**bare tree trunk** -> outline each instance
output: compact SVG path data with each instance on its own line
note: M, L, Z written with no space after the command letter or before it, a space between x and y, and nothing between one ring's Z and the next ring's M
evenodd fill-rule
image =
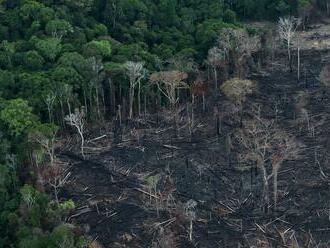
M65 116L64 112L64 108L62 99L59 99L61 111L61 118L62 116L61 120L61 124L64 128L64 120Z
M87 118L88 116L88 111L87 100L86 91L84 88L83 93L84 101L85 107L84 105L85 109L85 111Z
M85 158L84 149L84 137L82 133L80 132L79 132L81 139L81 153L83 158Z
M205 100L205 94L203 91L202 96L203 105L202 103L203 107L203 111L204 113L206 109Z
M70 99L67 99L67 104L69 113L71 116L72 111L71 113L71 106L69 100Z
M138 85L138 114L140 117L141 113L141 83L139 80Z
M217 71L216 67L213 67L214 73L215 86L215 90L219 89L218 88L218 80Z
M100 120L101 116L100 111L99 96L98 88L97 86L95 87L95 91L96 97L95 95L96 99L96 104L97 112L97 116Z
M108 79L109 84L110 98L110 112L111 114L111 111L114 116L116 112L116 108L115 105L116 107L115 91L113 82L111 78Z
M178 111L175 104L171 104L171 110L173 111L171 111L173 114L173 118L175 130L175 135L178 136L178 128L179 130L178 125Z
M288 41L287 49L288 55L288 59L290 70L291 73L293 71L292 64L291 54L291 50L289 42Z
M51 148L47 150L49 151L47 151L50 158L50 162L52 168L54 164L54 156L55 158L54 153L54 147Z
M298 66L297 64L298 69L296 70L298 70L297 74L298 72L297 77L298 75L298 83L300 80L300 44L299 39L298 37L298 41L297 54L297 60L298 60L297 62Z
M263 192L265 204L267 204L267 208L269 204L269 188L268 177L266 169L264 165L259 165L259 166L261 170L263 175L263 179L264 187Z
M120 127L122 124L122 120L121 109L121 105L118 105L118 115Z
M53 187L54 191L54 195L57 206L59 203L58 194L58 190L56 186L54 185Z
M50 124L51 123L53 122L52 118L53 120L52 116L50 106L47 105L48 115Z
M133 107L134 93L134 89L132 86L129 90L129 118L132 119L133 117Z
M192 220L190 220L189 231L189 241L192 241L193 225Z
M93 95L91 87L89 90L89 102L91 115L94 117L95 110L93 104Z
M144 96L144 115L146 118L147 110L147 94L145 91Z
M274 171L273 180L273 191L274 191L273 193L274 197L273 195L274 199L274 208L276 211L277 205L277 186L278 186L277 182L277 178L278 174L277 171Z

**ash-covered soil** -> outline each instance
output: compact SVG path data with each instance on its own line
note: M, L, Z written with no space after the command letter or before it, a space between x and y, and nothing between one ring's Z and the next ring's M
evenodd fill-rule
M282 130L294 137L300 145L299 158L285 161L278 172L278 197L276 210L271 200L268 206L263 202L263 186L262 175L255 165L241 163L238 158L241 148L232 140L230 146L228 143L240 127L240 123L235 118L235 113L224 113L228 102L222 94L207 95L206 100L206 111L202 110L201 99L196 99L194 106L194 126L187 124L191 114L191 108L185 105L181 106L179 125L179 130L175 133L171 113L165 110L157 115L144 116L135 121L124 123L121 129L107 128L111 131L101 131L100 135L107 134L106 140L100 141L105 148L98 152L94 152L84 159L69 151L62 151L60 158L70 163L72 175L70 182L62 191L62 197L74 199L77 209L68 217L70 222L79 224L85 229L86 233L105 247L330 247L330 92L318 80L319 73L330 52L325 50L304 50L301 57L302 65L300 82L297 81L296 71L291 73L285 66L285 56L278 56L276 65L266 66L250 78L259 83L258 92L249 97L244 106L243 122L252 119L256 106L260 107L260 114L264 119L271 120ZM302 98L308 115L308 119L296 109ZM192 240L189 241L190 221L192 220Z

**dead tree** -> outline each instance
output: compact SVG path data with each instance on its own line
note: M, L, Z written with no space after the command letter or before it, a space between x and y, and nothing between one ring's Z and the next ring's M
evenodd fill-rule
M50 187L53 189L55 201L58 205L59 203L59 196L58 198L59 191L68 181L68 180L70 176L72 174L60 166L49 167L44 173L43 176Z
M308 105L310 100L310 96L309 96L308 92L303 91L299 91L293 99L294 101L294 105L293 103L294 109L294 118L296 121L297 122L299 131L301 131L303 127L304 124L307 124L307 129L310 133L311 130L310 119L307 108Z
M81 153L83 157L85 157L84 152L84 143L85 121L85 114L84 110L75 109L75 112L70 114L65 117L65 121L70 125L76 128L81 140Z
M301 64L300 60L301 62L300 55L300 51L301 49L300 38L298 34L296 38L297 55L297 79L299 83L300 79L300 62Z
M249 80L245 80L237 78L233 78L233 79L228 80L221 86L221 90L227 98L239 108L240 112L240 122L242 125L243 117L243 106L245 101L247 100L247 96L250 95L256 91L257 87L257 83L253 81Z
M218 71L217 71L220 66L225 64L225 55L226 51L221 49L217 47L212 47L208 52L207 62L211 67L213 71L214 75L215 90L219 89L218 88Z
M280 17L278 23L278 30L281 41L282 40L286 43L288 56L288 60L290 69L290 72L292 72L292 60L291 51L292 43L296 33L296 31L299 26L301 22L300 18L297 18L290 16L285 18Z
M193 238L193 221L195 221L196 217L196 212L197 202L191 199L184 204L184 208L185 216L189 222L189 241L192 242Z
M179 90L184 88L188 88L187 84L183 81L188 77L187 73L179 71L165 71L161 72L157 72L152 74L149 79L152 84L156 84L159 90L168 100L171 106L171 111L175 112L174 115L174 120L177 131L177 116L179 114L175 110L176 105L179 101Z
M55 158L55 140L56 134L58 129L57 126L50 124L44 124L36 127L31 130L29 134L29 139L34 143L35 143L40 146L41 149L48 155L50 162L50 167L54 166Z
M150 76L150 82L156 84L158 88L162 93L169 101L171 106L172 106L176 105L179 101L179 96L178 91L183 88L187 88L187 84L183 81L188 77L187 73L179 71L166 71L162 72L158 72L154 73Z
M234 52L236 56L235 61L236 59L236 64L237 76L240 77L244 77L246 72L246 70L243 66L246 64L248 59L261 48L261 44L260 39L258 36L251 36L245 31L240 30L236 30L235 35L235 42L233 48Z
M56 97L56 95L51 90L51 92L47 94L44 98L44 101L47 107L48 113L49 122L53 122L53 108Z
M243 67L251 56L261 48L261 42L259 36L251 36L245 31L241 29L235 29L229 28L223 30L220 35L217 46L219 50L223 53L225 60L225 64L232 63L235 65L236 75L239 77L243 77L245 71Z
M133 117L133 106L135 91L136 86L138 86L138 110L139 116L141 113L141 105L140 107L141 101L140 97L141 95L141 81L145 76L144 62L135 62L129 61L124 64L125 71L127 76L128 76L130 85L129 86L129 118L132 119Z
M254 119L245 122L243 128L237 132L235 136L236 140L241 147L239 156L239 160L242 162L255 165L262 173L263 185L263 196L264 202L268 207L270 202L269 191L269 181L273 176L273 194L274 206L276 209L277 199L277 178L278 172L284 161L297 158L299 151L299 145L290 135L276 127L273 121L266 120L261 118L260 115L256 115Z
M102 94L103 88L101 84L105 77L104 68L103 64L101 60L95 57L90 57L92 58L87 59L87 68L86 75L88 79L88 85L87 87L89 91L90 111L94 110L95 113L96 111L96 115L99 119L101 118L100 103L100 97ZM87 105L85 105L85 111L86 117L88 114L87 109ZM93 101L95 101L95 106L93 106Z
M204 82L199 78L198 77L194 83L193 82L192 89L192 104L195 104L195 97L201 97L202 99L202 107L204 113L206 110L206 103L205 99L207 94L209 90L209 85L205 82Z
M73 96L72 93L72 86L67 84L65 84L63 88L64 98L65 96L67 107L68 107L69 115L72 113L71 109L71 105L70 101L71 101Z

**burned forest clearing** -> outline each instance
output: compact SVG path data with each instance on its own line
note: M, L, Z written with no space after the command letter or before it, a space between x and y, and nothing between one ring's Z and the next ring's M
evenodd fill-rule
M306 31L299 33L301 40L299 81L297 77L297 49L292 49L293 71L289 69L285 49L277 49L270 60L261 61L257 69L246 75L246 87L252 90L236 105L237 95L227 94L225 83L219 83L219 90L198 92L198 86L189 103L177 103L170 108L160 106L156 113L143 113L138 117L126 120L105 121L87 132L84 159L79 153L79 138L74 136L64 136L56 158L66 165L71 177L60 191L60 197L74 200L76 207L68 218L68 222L78 224L95 240L95 244L107 247L330 247L330 233L330 90L320 78L320 72L330 61L330 22L327 20L320 24L316 24ZM183 88L181 95L188 94L189 90ZM238 81L244 80L233 78L231 85ZM206 87L215 87L209 81Z

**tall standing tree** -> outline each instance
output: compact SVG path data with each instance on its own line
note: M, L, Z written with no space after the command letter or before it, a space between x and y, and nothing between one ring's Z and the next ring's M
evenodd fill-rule
M238 77L243 77L245 72L244 67L247 63L247 60L255 53L260 49L261 45L260 38L256 36L249 35L245 30L241 29L225 28L227 29L222 30L220 36L218 40L218 46L224 53L226 57L227 63L232 63L235 67L235 72Z
M84 110L75 109L75 112L70 114L65 117L65 121L70 125L76 128L81 140L81 144L80 147L82 156L85 157L84 150L84 145L85 137L84 139L85 127L85 114Z
M158 88L169 101L172 107L174 107L176 103L180 102L179 101L179 95L177 91L181 88L187 88L187 84L183 81L188 77L187 73L178 71L165 71L163 72L159 72L153 73L150 77L150 81L153 83L157 84Z
M54 92L52 91L49 92L49 93L44 96L44 101L47 107L48 115L48 120L49 122L53 122L53 111L55 100L56 100L56 96Z
M270 199L269 180L273 177L273 187L274 203L275 209L277 202L277 178L278 172L284 161L291 159L296 159L299 154L299 145L292 137L285 132L281 130L272 122L261 117L259 112L253 120L246 121L243 128L236 133L236 140L242 147L239 158L242 162L252 163L262 172L263 186L263 193L264 203L269 207Z
M55 163L55 137L58 130L58 127L53 124L38 124L33 127L29 132L29 137L30 141L36 144L47 154L49 158L50 166L53 167Z
M217 47L212 47L208 52L207 62L212 68L214 74L215 90L219 89L218 88L218 68L225 63L226 51Z
M290 16L284 18L280 17L278 23L278 30L280 38L286 43L287 49L289 66L290 68L290 72L292 72L292 62L291 49L294 37L295 37L296 31L299 26L301 22L301 19Z
M164 72L159 72L153 73L150 77L150 81L152 84L156 84L160 92L169 100L173 114L174 123L176 128L176 132L178 129L178 111L176 111L176 105L179 101L179 93L178 91L183 88L188 88L187 84L183 81L188 77L187 73L179 71L162 71Z
M138 110L139 116L141 113L141 98L140 100L141 92L141 81L145 76L144 62L137 62L127 61L124 65L126 75L128 76L129 80L129 118L132 119L133 117L133 105L134 101L135 89L138 85Z
M233 79L228 80L221 86L221 90L227 98L237 106L240 112L240 123L242 126L243 116L243 110L244 104L247 99L247 96L253 94L257 89L257 83L253 81L249 80L245 80L237 78L233 78Z

